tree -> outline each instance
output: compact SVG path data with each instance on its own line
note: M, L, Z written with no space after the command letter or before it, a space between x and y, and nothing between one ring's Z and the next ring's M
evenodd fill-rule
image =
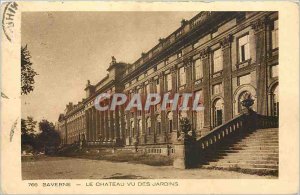
M34 121L32 117L27 117L27 119L21 119L21 145L22 151L27 150L30 148L30 150L32 150L36 148L36 133L35 129L36 127L37 121Z
M60 142L60 137L59 133L55 130L55 127L53 123L46 120L43 120L39 122L39 128L40 132L37 137L38 141L39 149L41 150L44 148L49 148L53 147L56 148L59 146Z
M33 91L34 87L33 84L35 83L34 78L37 74L32 67L32 65L31 60L30 62L31 57L30 53L27 48L27 45L21 47L21 94L25 94L26 95L32 91Z

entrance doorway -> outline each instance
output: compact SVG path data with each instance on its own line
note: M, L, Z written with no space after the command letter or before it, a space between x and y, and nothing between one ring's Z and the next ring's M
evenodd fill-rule
M214 104L213 111L214 109L214 113L213 118L214 118L213 123L213 127L215 127L221 125L223 122L223 106L224 108L223 104L224 104L223 100L219 98L219 99L216 100Z

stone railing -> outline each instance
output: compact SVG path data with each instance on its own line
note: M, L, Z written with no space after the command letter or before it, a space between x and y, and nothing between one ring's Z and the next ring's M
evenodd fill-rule
M199 138L196 142L197 148L201 150L205 150L220 143L225 139L236 133L240 133L249 131L262 128L273 128L278 127L278 119L277 117L267 116L260 115L254 112L252 112L252 113L248 115L244 114L238 116L227 122L226 123L215 128L209 133L203 137Z
M110 147L115 145L115 142L113 141L104 141L106 142L100 141L88 141L86 142L88 147L94 147L105 146Z
M279 125L279 121L278 117L272 116L266 116L257 114L257 126L258 130L260 128L264 129L262 128L271 128L278 127Z

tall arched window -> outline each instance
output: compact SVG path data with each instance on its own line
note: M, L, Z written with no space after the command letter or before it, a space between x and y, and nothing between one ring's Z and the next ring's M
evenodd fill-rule
M223 122L223 104L224 104L223 100L219 98L220 99L215 100L213 109L214 110L213 119L213 126L215 127L221 125Z
M130 133L130 137L134 137L132 136L135 134L134 125L134 121L131 121L131 126Z
M272 116L279 116L279 97L278 90L278 86L277 84L275 88L274 86L274 88L271 95L271 102Z
M157 115L156 120L156 132L157 134L161 134L161 116L159 115Z
M167 116L168 118L168 126L169 132L172 132L173 130L173 113L172 112L168 112Z
M199 100L197 107L198 105L198 109L199 107L200 109L195 112L196 120L195 118L196 125L196 129L199 130L203 128L204 124L204 109L201 108L203 105L203 93L201 89L200 91L196 91L195 95L198 96L199 94L200 98L200 102Z
M124 138L126 138L128 136L128 129L127 129L127 124L126 121L124 122ZM120 128L121 129L121 128ZM121 131L121 130L120 130Z
M139 136L142 135L142 120L140 120L142 119L138 120L138 130Z
M147 134L151 134L151 119L149 116L146 121L146 124Z

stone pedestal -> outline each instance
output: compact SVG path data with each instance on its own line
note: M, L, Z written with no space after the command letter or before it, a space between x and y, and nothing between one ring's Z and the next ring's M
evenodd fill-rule
M176 168L180 169L184 169L188 168L186 166L186 161L185 157L186 159L185 152L185 145L182 143L177 143L179 144L174 144L174 151L175 149L174 158L173 167Z
M177 143L178 142L178 138L177 131L173 131L170 136L170 141L173 143Z
M184 133L180 133L182 134L177 138L177 132L175 132L174 131L174 135L172 132L172 139L174 146L174 151L175 151L174 155L174 159L173 166L175 168L184 169L188 168L186 166L186 150L184 138ZM176 140L175 137L175 133L176 133Z

